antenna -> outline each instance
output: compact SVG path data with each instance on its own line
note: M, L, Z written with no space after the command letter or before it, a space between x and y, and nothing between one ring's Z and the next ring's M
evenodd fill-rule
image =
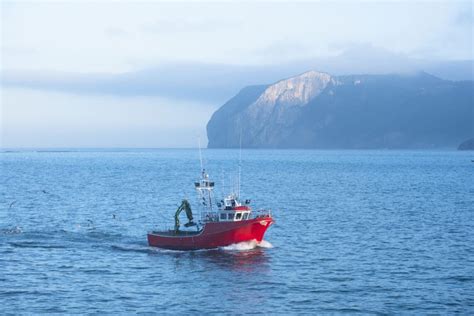
M224 196L225 196L226 191L225 188L225 177L224 172L221 166L221 174L222 182L221 195Z
M203 166L202 153L201 148L200 137L198 137L198 142L199 152L200 162L201 172L205 171L204 170Z

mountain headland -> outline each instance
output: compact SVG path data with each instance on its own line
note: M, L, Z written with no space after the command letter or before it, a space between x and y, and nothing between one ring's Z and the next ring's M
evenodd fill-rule
M233 148L241 146L245 148L299 148L332 149L379 149L455 148L463 141L474 136L474 81L456 81L444 80L424 72L408 74L334 76L323 72L309 71L302 74L267 85L248 86L244 88L215 112L208 123L207 130L210 148Z

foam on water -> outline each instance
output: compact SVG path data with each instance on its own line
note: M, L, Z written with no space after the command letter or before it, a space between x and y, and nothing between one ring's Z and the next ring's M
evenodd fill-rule
M221 249L229 251L243 251L250 250L254 249L258 247L263 248L271 248L273 247L271 243L267 241L263 240L260 242L255 241L257 240L250 240L252 241L247 241L233 244L223 247L219 248Z
M0 229L0 233L3 234L7 235L16 234L20 234L24 231L18 226L17 226L10 228L6 228Z
M258 242L258 247L263 248L273 248L273 245L269 242L265 240L262 240L259 244Z

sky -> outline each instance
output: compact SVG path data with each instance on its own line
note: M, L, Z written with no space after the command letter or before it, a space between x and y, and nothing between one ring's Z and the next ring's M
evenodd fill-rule
M298 2L282 1L222 2L140 1L33 1L2 1L1 6L1 99L1 147L196 147L197 137L206 138L205 127L213 112L246 85L269 83L312 69L338 74L361 73L390 73L401 71L425 70L448 80L472 79L473 41L473 1L309 1Z

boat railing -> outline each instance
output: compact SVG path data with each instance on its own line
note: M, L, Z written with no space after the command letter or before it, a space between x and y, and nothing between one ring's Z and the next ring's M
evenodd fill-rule
M219 220L219 214L216 212L202 212L201 215L201 221L204 222L218 222Z
M202 212L201 215L201 221L202 223L213 222L219 222L219 213L217 212ZM271 210L261 209L260 210L252 211L251 219L252 218L270 217L273 215L272 214Z
M171 226L163 224L161 225L157 225L148 231L151 233L160 233L164 232L173 231L174 229L174 227L169 227Z
M261 209L257 210L252 212L255 214L253 214L254 218L267 217L272 216L272 214L271 210Z

